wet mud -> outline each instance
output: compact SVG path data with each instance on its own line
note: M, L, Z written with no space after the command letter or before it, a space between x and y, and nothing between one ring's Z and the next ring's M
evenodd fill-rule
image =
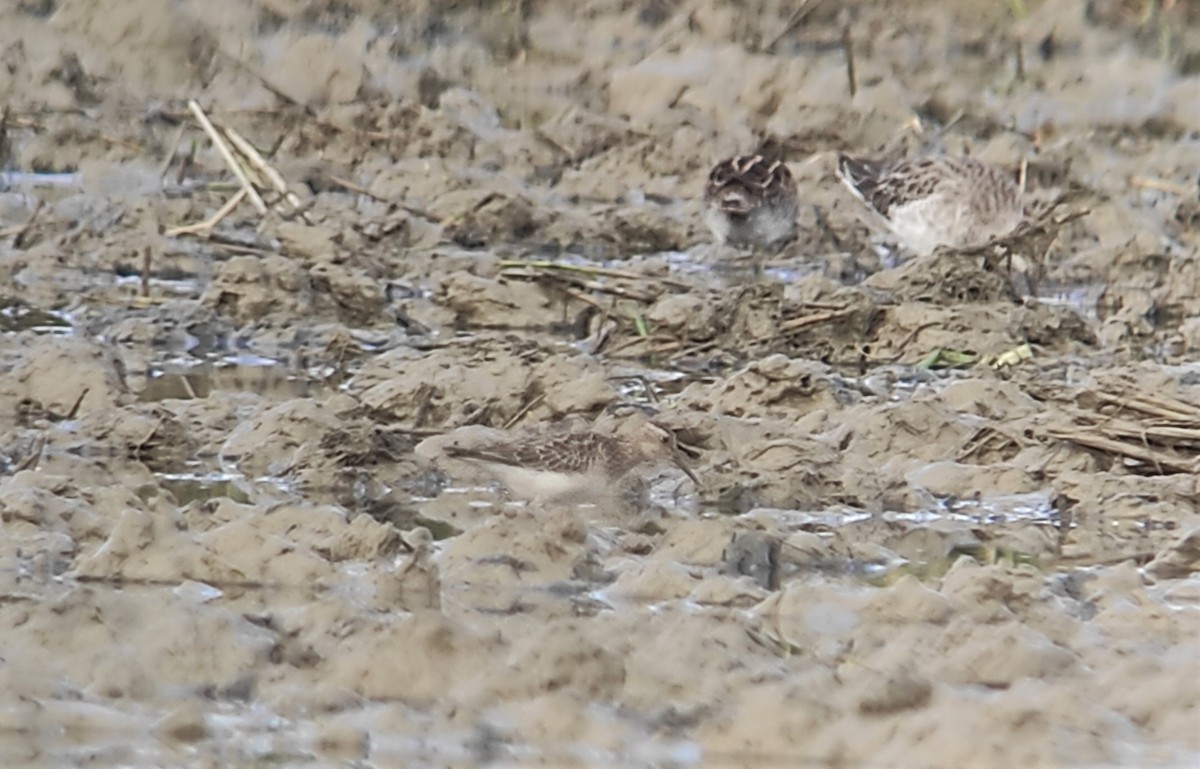
M1200 14L1193 2L749 2L657 0L628 3L497 2L22 0L0 9L0 747L4 765L182 766L343 765L470 766L1192 766L1200 752L1200 260ZM415 447L461 428L520 430L604 419L635 403L676 433L703 487L668 471L648 479L635 504L523 505L488 480L433 463ZM1019 176L1036 205L1030 227L979 250L914 258L894 249L834 176L836 152L969 152ZM800 189L799 235L755 271L746 255L712 244L697 200L715 161L755 150L787 160ZM247 201L203 229L239 187L187 103L193 98L216 124L242 135L284 179L291 197L267 194L265 215Z

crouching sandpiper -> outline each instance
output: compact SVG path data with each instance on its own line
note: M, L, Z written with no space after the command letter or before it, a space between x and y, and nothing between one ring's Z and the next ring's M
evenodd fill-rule
M620 419L610 431L557 425L515 433L479 428L464 428L444 436L427 439L415 451L442 465L446 459L463 461L481 469L500 482L512 496L536 503L593 503L618 496L651 472L673 464L699 487L699 480L684 458L672 431L637 412Z
M894 236L901 246L919 256L931 254L939 248L959 249L982 245L1011 233L1024 219L1022 194L1011 174L970 157L937 156L905 161L876 160L840 154L837 161L837 173L842 182Z

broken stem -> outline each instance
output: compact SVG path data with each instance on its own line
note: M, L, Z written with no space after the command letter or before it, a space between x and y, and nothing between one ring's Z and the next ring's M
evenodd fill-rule
M267 162L252 144L231 128L225 127L224 132L228 139L236 148L262 175L279 194L283 195L296 212L302 208L302 201L295 193L290 191L285 180L279 172Z
M241 188L209 219L199 223L172 228L163 234L168 237L175 237L186 234L193 234L202 232L208 233L237 207L247 195L246 188Z
M198 103L193 99L188 101L188 106L192 113L225 161L231 171L241 184L244 191L260 214L265 216L268 212L268 208L259 193L255 190L244 169L237 160L228 144L222 137Z

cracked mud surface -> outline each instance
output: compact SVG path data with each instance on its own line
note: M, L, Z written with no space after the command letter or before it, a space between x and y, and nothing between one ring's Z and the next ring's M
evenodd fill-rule
M562 4L387 2L23 0L0 11L0 278L0 725L2 763L68 766L448 765L707 766L1189 766L1200 752L1200 370L1199 19L1193 3L1043 2L1014 19L1007 3L825 2L662 2ZM657 476L640 506L525 509L479 479L451 476L413 451L422 440L458 429L585 424L628 402L652 405L691 455L705 488ZM1012 261L958 253L911 260L890 252L833 175L834 154L898 148L968 152L1023 174L1034 198L1067 197L1053 226L1010 244ZM765 281L710 241L695 200L717 158L758 149L786 158L801 188L800 238L768 260ZM204 237L168 233L211 217L237 188L185 105L192 98L263 151L298 197L304 216L259 215L245 202ZM842 32L853 40L858 94L848 96Z

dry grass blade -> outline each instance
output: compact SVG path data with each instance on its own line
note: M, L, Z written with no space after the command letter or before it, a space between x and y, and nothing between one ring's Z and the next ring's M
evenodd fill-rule
M541 271L520 272L516 271L508 271L504 274L509 277L528 279L566 285L580 289L630 299L644 303L651 303L657 299L657 294L588 279L575 275Z
M1045 432L1050 437L1070 442L1082 447L1100 451L1115 456L1127 458L1151 467L1159 474L1170 473L1183 473L1194 474L1200 471L1200 459L1183 457L1176 454L1116 439L1099 433L1097 428L1081 428L1079 429L1050 429Z
M167 230L164 235L168 237L175 237L186 234L209 233L243 201L247 195L246 190L242 187L209 219L199 223L172 228Z
M622 357L639 358L644 356L680 352L684 347L684 342L675 338L664 336L644 336L634 335L613 347L609 353L609 357Z
M73 405L67 414L62 418L65 420L74 420L77 416L84 400L90 391L89 386L82 389Z
M1102 432L1111 437L1134 440L1142 444L1155 443L1168 444L1174 446L1193 446L1200 450L1200 428L1195 427L1196 422L1192 420L1183 423L1141 422L1126 418L1110 417L1092 412L1067 407L1065 411L1080 425Z
M1194 191L1194 187L1184 185L1166 180L1141 177L1131 177L1130 182L1131 186L1177 195L1183 197L1190 197Z
M300 212L302 205L300 198L290 190L282 175L266 161L253 145L233 129L228 127L223 127L224 133L237 150L251 163L274 189L287 200L292 207L294 212Z
M853 307L844 309L819 312L785 321L780 324L777 336L790 334L811 326L842 319L851 315L856 311Z
M1019 246L1033 240L1038 237L1055 236L1060 228L1070 222L1090 214L1090 209L1083 209L1071 212L1060 217L1054 216L1057 209L1065 204L1071 195L1067 193L1062 193L1016 227L1012 232L976 246L970 246L950 250L954 253L991 256L999 249L1011 253Z
M781 341L794 334L806 329L826 323L837 321L850 316L857 312L853 307L839 310L822 311L790 319L780 323L776 332L767 336L745 340L747 346L757 348L770 345Z
M270 92L289 105L302 108L306 114L311 114L311 109L273 83L269 78L240 58L218 47L217 52L239 68L260 82ZM270 112L272 110L264 110Z
M982 257L986 268L997 271L1001 270L1001 265L1008 265L1002 269L1011 276L1014 257L1024 257L1027 265L1030 295L1037 295L1037 285L1043 275L1047 256L1059 237L1060 230L1070 222L1090 214L1090 209L1077 210L1062 216L1054 215L1058 208L1066 203L1072 193L1062 193L1016 227L1012 232L992 239L980 245L953 249L945 249L948 253Z
M572 148L566 145L540 128L536 128L533 132L535 138L544 143L564 156L569 161L573 163L576 159L576 151Z
M557 272L578 273L593 276L657 283L678 290L691 290L691 286L671 279L629 271L589 265L581 265L549 261L501 260L500 264L501 270L512 270L523 269L529 271Z
M1194 423L1200 423L1200 407L1177 399L1140 393L1125 393L1117 394L1099 390L1093 395L1103 402L1139 412L1166 420L1177 420Z
M162 180L175 162L175 156L182 143L187 128L186 124L181 124L177 130L169 149L165 156L158 173L157 178Z
M43 432L38 435L26 456L18 462L14 468L14 473L36 468L42 457L47 442L45 433Z
M985 426L976 432L974 436L964 444L954 458L959 462L965 462L988 451L1002 453L1011 448L1024 448L1037 441L1021 436L1015 436L1009 432L993 426Z
M541 393L527 401L504 425L504 429L509 430L513 428L533 409L542 403L545 399L545 393Z
M194 99L188 101L188 106L197 121L213 143L231 171L241 184L246 195L261 215L265 215L269 212L266 204L249 179L245 170L238 161L229 145L212 123L198 103Z
M763 53L771 53L775 46L802 24L808 16L820 6L822 0L803 0L793 12L782 29L763 49Z
M672 364L689 358L696 358L703 354L719 348L720 346L719 342L715 340L711 340L684 347L681 343L678 353L673 356Z
M1160 474L1200 472L1200 407L1168 395L1141 391L1136 383L1118 380L1093 390L1081 391L1076 389L1051 395L1049 399L1057 401L1072 424L1047 427L1044 435L1135 463L1132 470Z
M401 210L435 224L442 224L442 218L421 208L398 202L372 192L368 189L351 181L335 175L327 174L323 177L329 182L347 191L367 197L377 202L395 206Z
M567 296L575 300L588 305L599 311L603 314L607 314L609 310L602 302L582 292L573 290L567 287L561 287Z
M362 186L340 177L327 174L325 177L328 181L341 188L347 191L364 196L378 202L388 204L392 202L389 199L374 193ZM441 221L436 217L430 217L430 221L436 222Z

